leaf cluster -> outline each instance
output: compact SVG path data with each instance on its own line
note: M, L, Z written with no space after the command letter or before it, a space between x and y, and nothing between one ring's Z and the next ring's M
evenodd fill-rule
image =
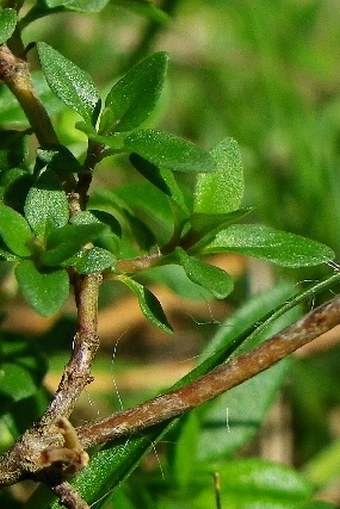
M68 296L68 281L74 270L81 274L105 271L113 278L125 284L138 296L143 314L165 330L171 330L157 300L133 278L144 262L144 269L171 264L181 265L190 281L201 286L216 298L224 298L234 289L230 275L198 258L211 253L234 252L264 259L283 266L292 267L315 265L329 260L334 256L330 249L316 242L259 225L249 224L234 224L250 211L241 208L244 187L241 154L236 141L230 138L220 141L209 153L182 138L146 127L157 105L165 82L169 57L163 52L155 53L138 63L117 81L103 100L91 77L45 42L37 42L37 50L44 76L51 90L65 105L79 114L82 120L75 125L88 137L88 150L85 159L76 158L66 146L46 144L38 148L34 166L28 165L24 147L31 132L3 131L1 176L2 194L0 225L2 259L16 263L16 274L22 293L35 310L47 317L58 311ZM88 206L86 211L70 212L68 189L71 174L78 180L80 189L87 176L103 158L126 155L131 163L130 171L136 170L144 179L128 197L118 189L106 194L106 204L99 210ZM38 2L21 22L59 10L80 10L79 2ZM0 32L4 41L13 34L18 21L14 10L4 9L0 21ZM161 234L140 218L140 209L164 222ZM185 172L193 175L191 196L184 192L177 175ZM87 2L85 12L101 10L107 2ZM125 253L133 253L133 261L125 262Z

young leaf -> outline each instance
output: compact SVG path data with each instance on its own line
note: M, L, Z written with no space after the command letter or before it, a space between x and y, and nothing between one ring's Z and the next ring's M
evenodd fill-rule
M99 93L88 73L78 67L62 55L56 50L44 42L39 42L37 45L38 53L44 74L51 89L66 105L72 108L80 114L84 120L94 125L98 117L100 106L100 98Z
M115 266L116 260L112 253L105 249L98 247L94 247L94 248L80 252L77 256L68 261L69 265L74 267L79 273L84 274L89 274L99 272L109 268L113 268Z
M36 234L43 237L47 236L50 232L67 224L69 216L68 202L66 194L63 189L57 176L52 170L46 170L36 181L28 193L26 199L24 209L26 218L31 227Z
M212 156L190 142L170 134L149 129L137 131L129 135L125 140L125 149L136 153L151 163L161 168L166 168L170 170L184 172L210 172L215 170L216 164Z
M335 256L333 251L328 247L318 242L290 233L282 232L266 226L249 224L233 225L218 233L212 242L202 249L203 253L234 252L266 260L285 267L291 267L314 266L332 260Z
M79 173L82 168L80 164L73 154L65 147L62 145L45 145L37 148L37 157L36 168L41 169L46 166L57 173L63 173L67 172L74 173Z
M249 208L245 208L243 209L235 210L225 214L205 214L195 213L191 215L190 219L191 227L185 236L182 240L183 244L187 249L190 248L191 252L199 252L201 247L209 243L216 234L219 231L238 221L246 215L253 209Z
M81 211L71 218L70 222L73 224L92 224L94 223L99 224L101 223L108 226L96 239L96 245L116 254L120 253L122 230L121 225L113 215L105 211L97 210L92 210L90 211Z
M124 147L124 142L126 135L125 133L114 133L109 136L104 136L97 133L94 127L90 124L83 121L75 122L75 127L86 135L88 139L99 144L109 147L110 150L108 151L107 155L111 155L111 154L116 152L118 153L123 151ZM104 152L101 157L105 157L106 155Z
M103 224L98 222L99 223L76 225L78 224L68 224L63 227L56 230L47 238L47 251L41 255L41 261L46 265L51 266L55 266L65 261L69 258L77 254L86 244L94 241L107 227Z
M47 317L56 313L67 299L69 292L69 278L66 269L57 269L53 270L45 269L38 270L38 269L31 260L25 260L17 265L15 272L22 294L33 309L43 316Z
M223 140L212 149L211 154L217 164L217 170L211 174L198 174L195 191L194 210L195 213L214 214L224 214L238 209L241 203L244 188L243 171L241 156L237 142L233 138L228 138Z
M175 252L178 258L180 264L184 269L189 279L195 283L199 284L211 293L216 299L222 299L228 296L232 291L234 286L231 276L226 272L221 269L202 262L190 256L181 248L177 248Z
M133 233L134 240L143 251L148 251L157 244L155 236L152 231L145 222L140 219L137 215L131 214L126 208L123 212Z
M59 7L63 8L63 10L80 12L91 13L99 12L108 4L110 0L85 0L87 1L81 0L45 0L46 6L50 9L55 9Z
M151 183L158 189L165 194L170 197L173 201L177 203L179 207L189 214L187 206L182 192L172 172L166 168L160 168L142 157L135 153L132 153L129 158L131 163L135 168L138 171Z
M32 237L32 232L28 224L22 215L21 215L12 208L0 203L0 235L8 248L15 254L21 257L30 256L31 253L28 247L28 243Z
M148 57L143 60L130 69L128 73L115 84L107 96L105 104L106 108L102 114L101 121L100 133L110 134L114 131L122 132L126 131L130 131L141 125L150 115L155 108L156 104L161 93L167 69L168 58L167 54L163 52L159 52Z
M127 276L120 275L117 279L126 285L135 294L137 298L142 312L148 320L163 331L169 333L173 332L172 328L168 322L166 317L160 304L156 297L145 287L139 283L132 279Z
M10 38L14 31L17 23L17 12L13 9L5 8L0 13L0 44L4 43Z

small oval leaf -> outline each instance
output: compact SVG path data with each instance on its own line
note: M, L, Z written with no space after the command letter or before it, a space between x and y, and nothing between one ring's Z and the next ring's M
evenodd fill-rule
M105 249L98 247L94 247L94 248L80 252L76 257L69 261L69 265L73 266L79 273L84 274L90 274L102 271L109 268L114 268L116 261L116 259L113 254L109 251Z
M66 194L63 189L57 176L53 171L47 170L39 177L28 193L26 199L24 209L26 218L31 227L36 234L45 237L54 230L62 227L68 222L69 214L68 202Z
M37 45L38 53L42 68L47 81L52 91L68 106L72 108L79 113L85 121L95 124L99 113L100 105L100 96L91 78L88 74L62 55L56 50L44 42L39 42Z
M136 296L138 300L141 310L144 315L152 324L156 326L164 332L169 333L174 332L170 324L169 324L161 306L158 300L152 292L145 287L139 283L132 279L127 276L121 275L117 279L126 285Z
M69 295L69 278L66 269L57 269L53 270L45 269L38 270L32 261L26 259L16 266L15 274L20 288L23 295L32 308L40 314L45 317L51 316L58 311Z
M124 76L113 86L106 99L105 105L106 107L101 118L100 133L110 134L114 131L122 132L133 130L144 122L154 110L162 90L167 69L168 58L167 54L163 52L159 52L148 57L143 60L130 69L128 73Z
M21 257L29 256L31 253L28 247L29 242L32 237L32 232L26 220L18 212L0 202L0 235L8 248L15 254Z
M194 206L194 213L217 214L224 214L237 210L240 206L244 191L243 168L240 151L237 142L231 138L227 138L219 143L212 149L211 154L217 164L217 170L211 174L207 174L203 173L198 175L196 184Z
M266 260L285 267L292 267L312 266L328 262L334 258L334 252L328 247L318 242L294 234L276 230L272 228L263 225L245 224L233 225L226 229L219 232L211 243L201 250L205 253L228 252L234 252Z
M0 44L4 43L10 38L14 31L17 23L17 12L13 9L5 8L0 13Z
M226 272L221 269L202 262L190 256L181 248L177 248L176 251L181 267L182 266L190 280L206 289L217 299L222 299L228 296L233 290L234 286L232 277Z
M166 168L170 170L184 172L207 172L214 171L216 167L216 163L212 156L192 143L170 134L148 129L146 130L140 130L133 133L126 138L124 144L126 150L136 153L153 164L162 168Z
M51 9L55 9L59 7L67 11L83 12L88 13L93 13L101 11L109 2L109 0L86 0L86 2L83 0L45 0L46 6Z
M86 244L92 242L102 233L107 229L107 226L99 222L98 223L86 224L68 224L61 228L56 230L48 237L47 244L48 249L41 257L41 261L48 266L55 266L67 260L78 253Z

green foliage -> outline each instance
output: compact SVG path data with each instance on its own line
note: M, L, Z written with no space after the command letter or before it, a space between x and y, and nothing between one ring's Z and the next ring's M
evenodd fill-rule
M141 62L136 64L128 73L115 84L107 96L105 103L105 109L101 117L100 134L110 134L114 131L122 132L126 131L130 131L141 125L150 115L153 111L160 96L162 90L167 69L168 57L166 53L162 52L150 56Z
M0 13L0 44L2 44L8 40L14 32L17 22L17 12L13 9L3 9Z
M85 121L91 124L96 122L100 106L100 100L99 93L93 83L89 75L67 59L57 51L44 42L38 42L37 47L39 56L45 77L52 91L68 106L72 108L79 113Z
M207 174L203 173L198 176L196 183L194 207L195 213L202 214L224 214L236 210L240 207L243 196L244 187L243 176L243 168L240 150L236 141L232 139L225 139L212 149L211 154L215 160L217 165L216 171L211 174Z
M34 184L29 191L26 198L24 208L26 220L36 235L45 238L54 230L62 227L67 224L69 216L67 196L61 185L60 181L55 173L51 170L47 170L39 176Z
M292 234L275 230L269 227L259 225L243 224L241 225L233 225L218 233L213 241L204 248L204 253L211 253L225 251L230 251L239 253L264 259L283 266L290 267L312 266L327 262L334 258L334 252L329 248L317 242Z
M222 299L228 296L233 291L233 281L230 275L221 269L208 264L203 263L187 255L183 249L177 247L176 251L178 262L183 268L190 280L202 286L207 290L211 292L214 297L218 299Z
M193 144L167 133L147 129L138 131L130 135L126 138L124 143L125 149L131 152L136 153L154 165L174 171L183 172L209 172L215 170L216 164L213 158Z
M31 230L28 224L23 217L13 209L0 202L0 234L7 247L15 254L22 257L30 255L30 251L28 247L29 242L32 236Z
M21 290L28 303L39 313L43 316L52 316L58 311L67 298L69 293L69 279L66 269L51 269L45 268L39 270L31 260L22 260L16 267L15 273Z
M159 302L152 292L142 285L128 277L122 275L119 278L120 281L130 288L137 298L139 302L141 310L146 318L150 320L150 322L159 327L163 331L168 333L172 331L172 327L168 322Z
M320 154L314 158L325 162L329 175L320 179L310 170L313 145L294 94L285 89L286 74L275 65L282 49L270 24L276 9L259 0L251 6L236 2L197 7L210 16L203 16L208 31L211 11L230 12L229 22L236 32L244 30L244 48L256 47L257 73L278 69L270 78L249 76L247 54L247 81L258 80L252 92L268 91L261 105L247 91L248 85L241 86L243 69L218 77L217 62L192 70L205 77L206 96L186 79L175 81L176 102L190 96L193 111L198 108L197 118L184 120L179 136L166 132L167 122L158 131L152 126L167 97L168 53L150 49L158 31L170 23L169 13L176 3L164 2L165 11L146 0L38 0L34 2L5 2L0 14L0 44L8 43L8 51L18 52L18 70L31 45L24 49L20 34L35 20L57 13L106 13L118 13L113 7L122 7L133 25L135 13L146 18L144 35L133 52L119 55L109 48L110 83L103 84L95 63L104 47L94 44L94 52L83 49L90 72L77 65L71 42L67 41L68 58L46 42L36 42L41 71L34 71L26 89L15 90L5 68L0 75L10 88L0 87L0 254L5 279L12 270L21 293L31 308L46 318L57 314L67 299L74 278L102 272L114 296L119 282L133 293L145 318L163 333L174 332L160 302L148 286L148 281L165 282L172 289L184 286L184 293L225 300L230 294L237 304L245 296L247 301L222 323L202 354L201 363L172 388L182 386L214 369L222 362L252 348L297 318L304 310L285 313L303 300L314 299L317 291L333 289L333 278L302 293L292 285L281 285L251 299L247 293L247 277L242 288L227 271L213 265L209 255L231 253L258 258L284 268L307 268L329 263L337 256L330 247L304 236L309 231L297 226L292 234L284 231L294 213L306 204L301 223L318 216L313 236L337 246L336 235L323 235L323 226L329 223L317 209L322 194L323 210L334 220L338 203L336 191L316 194L332 178L332 163ZM94 452L89 466L71 481L86 501L97 509L111 502L127 509L144 506L165 509L184 507L195 509L212 507L212 489L209 478L213 468L222 476L222 507L239 508L261 507L318 509L335 506L313 501L313 489L326 486L332 469L338 470L338 444L306 466L303 475L296 470L254 458L235 459L259 429L291 365L287 359L175 423L166 423L123 441L108 445ZM0 341L0 447L3 451L47 406L46 392L40 388L46 369L44 357L23 338L2 337ZM291 198L286 199L290 169L285 158L295 165L282 135L286 121L274 106L279 96L292 127L290 143L298 145L305 136L309 148L300 157L301 171L292 175ZM129 476L156 442L166 435L164 481L158 473L137 471L130 485ZM284 12L280 1L276 8L282 17L282 26L288 26L286 11L297 17L305 34L309 34L318 14L317 1L294 7L292 1ZM265 119L262 132L265 145L256 148L255 110L261 110ZM46 143L31 143L35 114L46 132ZM46 501L40 488L26 507L60 507L56 502ZM259 225L254 214L246 225L242 219L253 211L254 202L263 206L266 225ZM259 168L274 156L279 184L267 184L274 179ZM247 166L256 166L257 174L244 182L243 159ZM250 100L254 112L245 116L238 108ZM213 149L208 152L186 138L192 136ZM278 137L278 157L268 153ZM137 497L130 488L135 482L142 487ZM77 134L73 143L65 142L73 129ZM171 72L180 77L179 58ZM233 125L239 111L243 128ZM288 218L281 230L277 216ZM223 62L225 57L225 26L223 22ZM65 129L63 121L68 114L72 120ZM224 117L227 110L232 113L229 124ZM105 191L99 185L107 179L109 183ZM269 33L274 43L264 44ZM239 83L228 84L236 74ZM225 90L234 90L227 101ZM254 185L259 177L264 187ZM126 71L126 62L135 64ZM24 409L32 406L26 417Z

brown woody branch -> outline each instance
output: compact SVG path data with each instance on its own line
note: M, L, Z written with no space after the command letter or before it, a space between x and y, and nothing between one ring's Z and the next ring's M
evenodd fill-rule
M57 419L61 417L69 417L81 393L87 384L93 380L90 373L93 360L99 346L99 339L97 331L98 299L99 287L103 277L99 274L91 274L93 275L76 276L74 284L74 290L78 313L77 314L77 331L74 337L72 355L64 370L59 386L47 410L39 422L39 427L49 425Z
M214 398L222 393L267 369L296 350L340 323L340 299L339 297L317 308L292 325L272 337L251 351L218 367L211 372L184 387L146 402L131 409L117 413L110 417L98 420L77 428L78 437L83 447L85 448L139 432L149 427L174 418Z
M76 440L76 449L81 451L88 447L117 439L123 436L135 434L149 427L172 419L213 398L268 368L280 360L340 323L340 296L314 310L294 324L288 327L249 352L221 365L206 375L184 387L153 399L130 410L123 411L107 418L98 420L76 429L79 442ZM47 413L37 425L22 436L10 451L3 455L0 460L0 486L5 486L26 478L44 479L50 485L48 473L44 474L46 451L56 450L58 459L63 444L61 432L53 434L53 419L58 409L55 399ZM75 397L84 385L84 374L89 366L95 350L92 334L87 335L95 324L89 323L86 317L79 317L80 333L88 344L87 353L80 344L75 350L75 359L70 361L69 366L74 366L75 372L79 368L83 370L82 381L79 385L78 377L69 376L71 392L64 379L61 384L57 393L59 402L62 395L66 397L66 403L60 402L62 410L66 416L75 402ZM85 299L87 310L93 306L96 291L92 288L93 294ZM61 479L58 485L62 491L66 486ZM91 293L91 286L86 286L87 290ZM73 371L67 371L66 378Z
M68 443L69 434L65 435L63 426L60 426L61 418L67 419L85 386L92 381L90 372L93 359L99 346L99 338L97 334L97 311L99 286L102 278L100 274L76 276L74 286L78 311L77 324L77 331L74 338L72 354L70 359L64 370L59 386L46 411L38 422L15 443L12 449L3 455L0 460L0 486L10 485L23 478L34 477L48 481L49 477L48 467L58 463L62 470L65 462L73 462L69 459L74 457L76 464L82 456L81 451ZM63 450L63 457L61 462L60 454ZM50 457L50 462L46 460Z

